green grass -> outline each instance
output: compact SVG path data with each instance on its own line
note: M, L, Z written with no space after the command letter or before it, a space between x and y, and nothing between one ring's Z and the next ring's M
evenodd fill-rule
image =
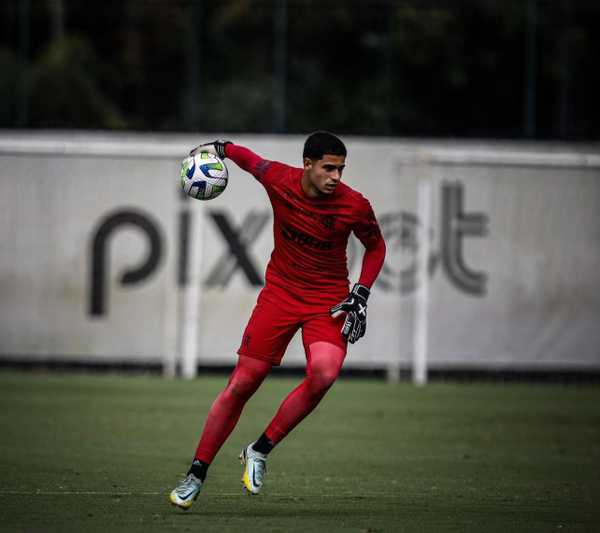
M188 468L207 410L226 377L202 378L192 382L163 380L159 378L2 372L0 376L0 531L135 531L362 532L591 532L600 530L600 388L592 387L474 384L433 384L421 389L407 384L392 386L373 381L339 381L318 408L271 454L266 484L260 497L248 497L242 493L237 455L242 446L260 434L283 397L299 379L270 378L248 404L237 427L211 467L207 483L193 508L186 513L168 505L167 494Z

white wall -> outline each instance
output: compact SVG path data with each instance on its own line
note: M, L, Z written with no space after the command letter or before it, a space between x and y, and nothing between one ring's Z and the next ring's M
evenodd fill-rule
M181 247L180 215L189 215L192 234L202 245L199 268L204 281L199 304L198 361L203 364L234 364L241 333L259 292L238 266L215 222L219 216L236 231L256 271L262 276L272 247L271 215L267 197L259 183L229 162L230 184L223 196L208 203L182 198L178 189L179 161L203 137L106 134L5 134L0 135L0 358L30 360L41 359L146 363L167 360L181 350L182 289L178 287ZM426 179L432 186L432 218L427 224L431 244L428 358L433 367L600 368L600 157L580 147L498 144L411 142L350 138L345 181L369 197L385 233L389 255L370 301L368 335L350 348L347 366L366 367L409 366L412 356L415 319L415 259L418 251L417 182ZM126 212L141 215L156 229L161 249L157 266L138 283L122 284L122 275L144 266L150 247L146 234L136 225L121 225L106 239L106 303L103 314L90 315L94 235L108 216ZM299 165L303 137L238 136L234 140L269 158ZM360 271L360 245L353 241L349 250L352 280ZM286 365L301 365L305 358L296 339L285 358ZM462 199L462 215L444 223L443 214ZM470 288L469 272L485 276L480 287ZM451 239L462 223L464 239ZM485 236L470 235L484 228Z

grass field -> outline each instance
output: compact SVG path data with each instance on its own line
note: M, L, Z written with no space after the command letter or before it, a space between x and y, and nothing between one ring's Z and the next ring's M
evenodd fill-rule
M185 472L197 442L206 411L225 381L224 377L201 378L192 382L163 380L159 378L4 372L0 374L0 531L122 531L373 532L600 532L600 388L591 386L471 384L434 384L419 389L407 384L393 386L374 381L347 380L338 382L314 414L272 453L264 492L255 498L242 494L237 456L242 446L260 434L279 402L300 378L270 378L247 406L240 423L213 464L201 496L188 513L168 505L167 494Z

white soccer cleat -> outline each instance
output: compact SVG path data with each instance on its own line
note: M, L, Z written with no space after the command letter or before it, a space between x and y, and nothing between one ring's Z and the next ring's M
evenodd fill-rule
M245 466L242 478L242 482L249 495L257 495L260 491L262 487L267 468L266 465L267 455L256 451L252 447L252 443L243 449L239 457L241 461Z
M197 498L202 486L202 481L192 474L190 473L170 494L170 500L172 504L181 508L181 509L188 510Z

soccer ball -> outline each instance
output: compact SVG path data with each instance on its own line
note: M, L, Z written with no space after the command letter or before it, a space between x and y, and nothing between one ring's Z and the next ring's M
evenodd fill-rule
M193 198L201 200L208 200L213 199L220 195L226 188L228 181L228 171L223 161L218 157L208 152L200 152L192 156L187 157L182 161L181 168L181 185L185 193Z

